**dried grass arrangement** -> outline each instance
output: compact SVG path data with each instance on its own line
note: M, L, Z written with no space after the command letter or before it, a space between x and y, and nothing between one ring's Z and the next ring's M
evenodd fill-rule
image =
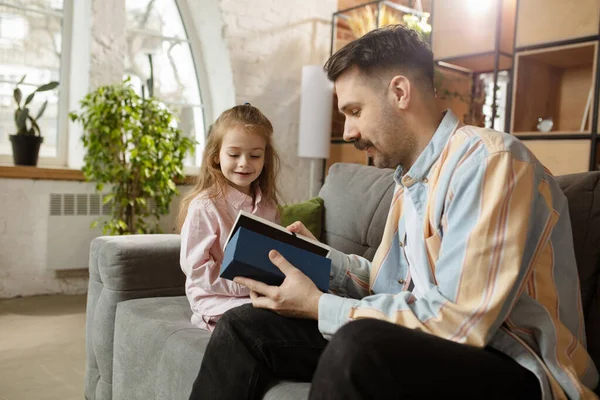
M427 21L429 17L428 12L421 18L414 15L402 13L384 4L379 8L379 15L377 15L377 8L371 5L367 5L363 8L351 12L346 20L347 25L356 39L377 28L389 25L402 24L416 30L423 35L424 40L428 40L431 31L431 27Z

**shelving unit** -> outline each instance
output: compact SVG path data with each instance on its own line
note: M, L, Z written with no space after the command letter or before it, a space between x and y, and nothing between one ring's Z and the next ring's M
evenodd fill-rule
M360 150L356 149L352 143L345 142L342 140L336 140L331 143L330 152L330 156L326 162L325 171L328 171L332 164L339 162L348 163L354 163L364 165L369 165L369 160L365 152Z
M445 91L438 89L438 105L440 109L450 108L462 121L481 113L481 98L485 99L486 114L495 125L494 129L505 131L517 136L555 175L600 169L600 142L597 135L600 130L600 0L430 0L423 3L423 8L431 14L431 43L436 65L436 77L443 78L446 92L471 94L470 103L464 101L463 96L439 96ZM341 15L360 8L334 13L331 48L333 52L353 38L348 36L349 26ZM328 165L343 159L351 159L353 149L343 152L333 145L347 146L339 142L343 131L343 117L339 117L332 130L332 152ZM537 128L539 118L552 118L553 126L550 132L540 132ZM407 8L415 5L415 0L396 0ZM355 5L360 0L339 0L340 4ZM367 3L370 7L378 7L387 2L376 1ZM484 87L488 90L487 95L480 96ZM367 163L364 159L357 157L356 162Z
M598 66L600 31L600 0L563 1L559 0L518 0L515 41L515 64L510 132L520 138L554 175L580 172L598 169L598 120L600 71ZM553 118L553 129L549 132L541 132L536 128L539 118Z
M438 81L437 86L443 85L443 91L438 89L437 104L439 110L451 109L454 114L464 121L466 116L470 110L470 102L466 99L462 99L445 95L445 91L461 94L469 97L472 95L473 85L473 73L462 71L437 65L435 68L435 77Z
M595 89L598 41L518 52L516 56L512 121L510 132L516 135L534 135L545 136L549 134L590 134L593 115L592 109ZM553 127L550 133L537 132L538 118L553 118Z
M522 48L545 44L552 45L553 43L597 36L600 17L600 8L597 0L578 0L574 1L556 0L519 0L516 25L516 48Z
M404 15L414 15L420 17L425 13L430 13L432 0L422 0L423 12L419 11L413 8L417 0L383 0L373 1L347 0L338 0L338 6L339 10L332 15L330 55L351 41L357 38L357 35L387 24L402 21ZM337 104L337 97L334 92L333 107L333 117L332 122L330 155L324 166L323 176L325 175L333 163L339 162L356 163L366 165L371 163L365 152L357 150L353 144L343 140L344 118L338 111Z
M477 2L434 0L434 6L435 14L432 22L434 29L432 36L432 47L435 62L443 62L476 72L491 72L495 70L496 57L498 57L498 70L510 69L512 65L516 4L516 0L491 0Z
M517 0L490 0L477 2L460 0L449 1L445 0L434 0L433 7L435 11L432 21L433 28L432 35L432 48L436 64L450 69L454 69L470 74L473 88L481 73L493 73L493 87L497 87L499 72L513 69L513 59ZM496 126L498 108L495 90L490 101L493 105L490 120L490 127L501 130L507 127ZM507 109L506 104L500 108Z
M586 139L582 140L525 140L523 142L536 156L554 175L560 175L588 171L590 162L591 144L591 139Z

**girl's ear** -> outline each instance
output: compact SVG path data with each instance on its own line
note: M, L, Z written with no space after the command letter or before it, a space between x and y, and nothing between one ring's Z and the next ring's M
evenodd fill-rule
M214 158L214 162L218 165L220 164L219 156L217 154Z

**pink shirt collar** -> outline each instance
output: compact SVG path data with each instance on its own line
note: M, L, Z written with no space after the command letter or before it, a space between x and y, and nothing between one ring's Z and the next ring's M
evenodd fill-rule
M226 201L237 209L241 209L243 206L250 207L254 203L254 207L252 207L252 213L254 213L263 199L261 190L257 186L255 193L255 197L256 201L254 202L252 196L247 195L241 192L235 188L227 184L225 191L225 197Z

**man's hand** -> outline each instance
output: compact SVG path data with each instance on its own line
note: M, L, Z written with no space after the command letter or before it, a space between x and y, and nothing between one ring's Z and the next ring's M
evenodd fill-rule
M299 318L318 319L318 305L320 297L323 294L308 277L286 260L281 254L272 249L269 254L270 259L283 273L286 277L281 286L270 286L264 283L247 278L237 277L233 281L247 287L251 290L251 297L253 306L257 308L263 308L272 310L282 315Z
M297 221L286 227L286 229L290 232L292 232L309 238L314 240L319 241L305 226L302 222L298 221Z

